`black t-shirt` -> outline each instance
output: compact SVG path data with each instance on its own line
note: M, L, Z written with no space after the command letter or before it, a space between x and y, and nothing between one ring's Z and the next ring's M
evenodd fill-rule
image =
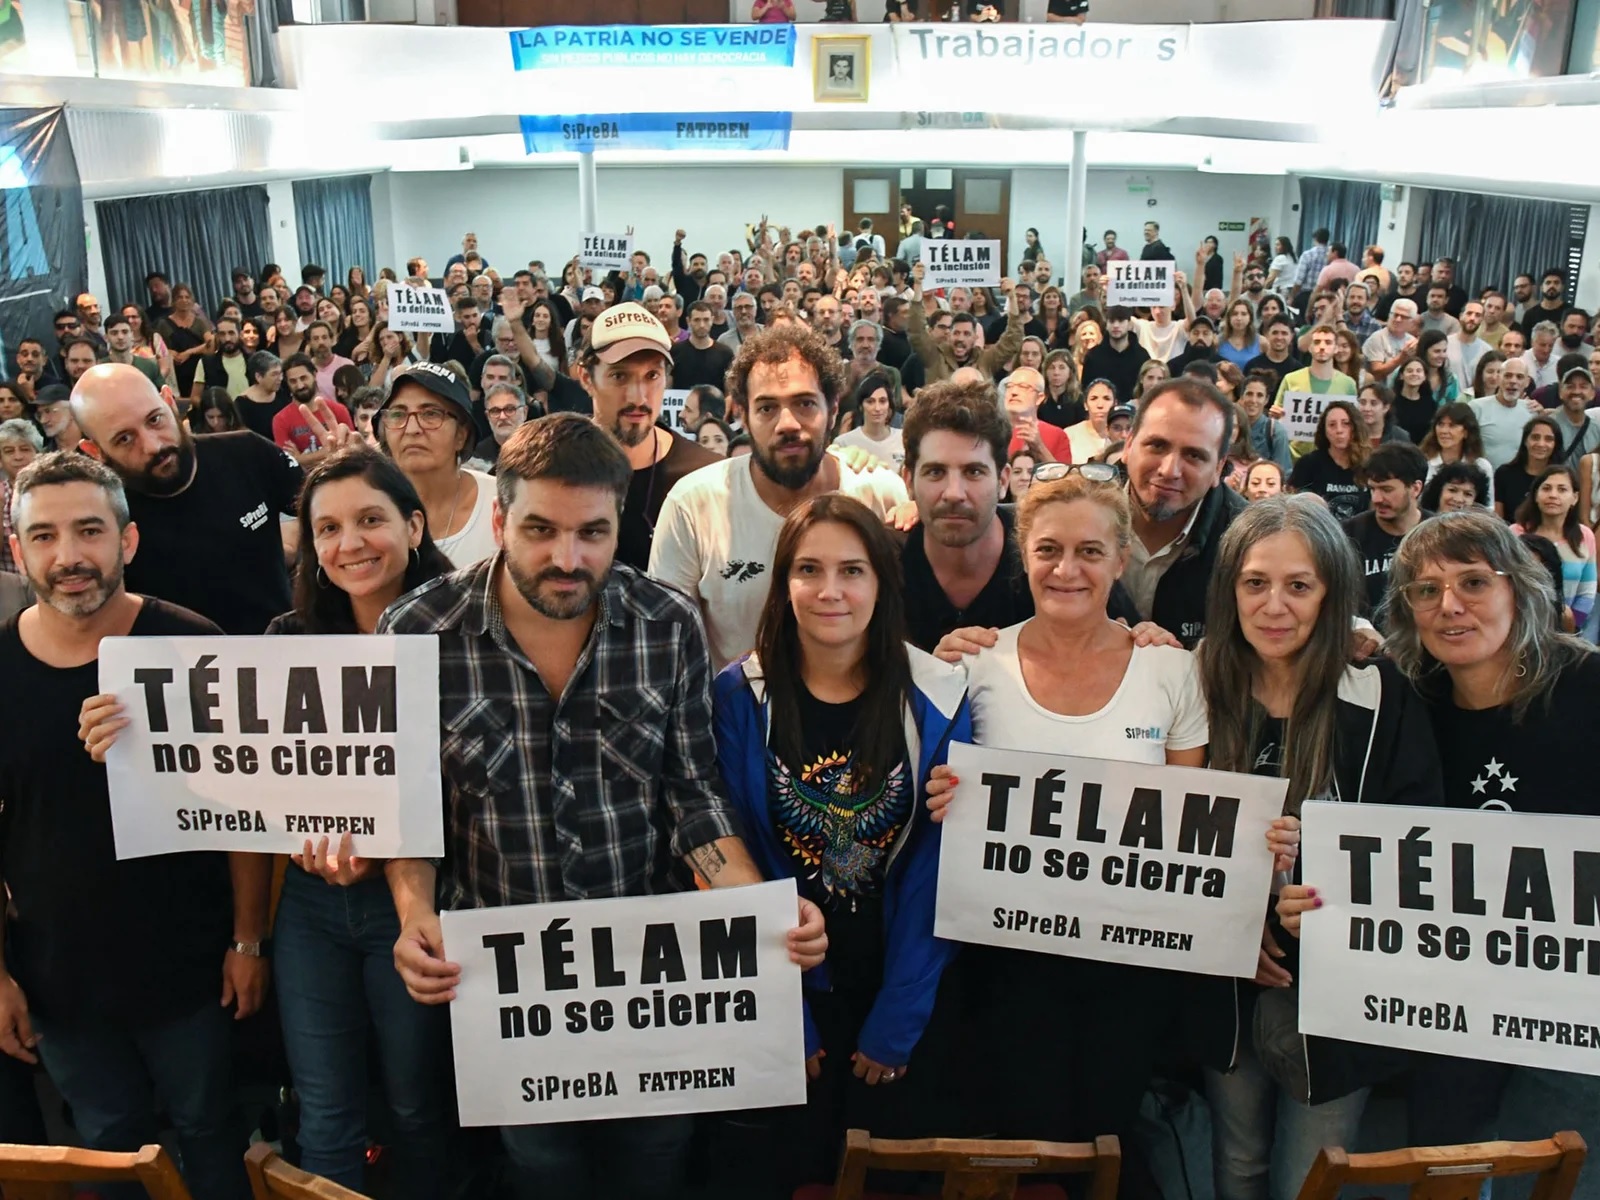
M1450 697L1448 679L1440 679L1440 695L1430 697L1429 710L1443 768L1445 804L1458 808L1481 808L1591 816L1600 815L1600 795L1594 787L1592 763L1579 750L1600 744L1600 660L1593 653L1562 673L1546 698L1537 699L1520 724L1513 724L1509 706L1475 711L1458 708Z
M643 572L647 569L655 526L666 495L682 477L699 468L722 461L720 457L692 440L674 433L668 453L651 466L634 471L620 521L616 559Z
M1243 369L1246 375L1255 370L1264 370L1272 372L1279 385L1286 374L1302 369L1306 365L1291 353L1282 363L1276 363L1264 353L1248 361Z
M695 348L691 341L686 340L675 345L673 353L672 386L678 389L687 389L707 384L723 390L727 371L734 359L734 354L729 348L715 342L703 349Z
M0 740L0 867L17 913L5 936L5 965L20 982L31 1009L43 1017L98 1025L139 1026L177 1019L220 1001L222 963L232 932L232 893L226 856L211 852L178 853L117 861L105 769L91 760L76 736L81 702L100 691L96 661L72 668L50 667L25 649L15 617L0 628L0 728L8 731ZM215 635L217 627L192 612L146 597L129 636Z
M1139 370L1149 358L1148 352L1131 335L1127 345L1122 351L1116 350L1108 340L1091 349L1085 357L1081 376L1086 385L1102 378L1114 385L1119 402L1129 403L1133 401Z
M1037 420L1064 430L1088 419L1087 410L1081 400L1072 400L1064 401L1049 399L1038 405Z
M272 426L273 420L278 413L289 404L290 399L281 389L270 402L263 404L245 397L236 398L235 406L245 427L270 442L274 440Z
M280 530L279 514L293 514L304 474L294 458L247 430L196 437L197 470L190 486L174 497L155 497L128 489L129 508L140 535L139 551L126 567L126 586L196 611L230 634L260 634L272 618L290 607L290 593Z
M1495 470L1493 480L1495 500L1500 503L1508 520L1515 520L1516 511L1526 497L1536 476L1529 473L1523 468L1513 462L1504 464Z
M1273 717L1262 712L1258 717L1253 746L1251 774L1275 778L1281 777L1286 740L1287 719Z
M1397 391L1391 411L1394 421L1405 430L1414 444L1420 445L1431 428L1437 406L1428 385L1424 384L1417 399L1409 399Z
M1322 496L1333 516L1342 521L1367 510L1370 499L1366 488L1357 483L1352 469L1339 466L1324 450L1315 450L1300 458L1294 465L1289 482L1293 490L1313 493Z
M1089 0L1049 0L1047 11L1049 15L1061 17L1073 17L1087 14L1089 10Z
M1003 629L1032 617L1035 610L1014 535L1014 509L1002 506L996 513L1005 530L1005 543L998 563L988 582L965 609L957 609L946 596L927 558L924 543L925 527L919 524L908 532L901 557L908 641L931 654L940 639L957 628L977 626Z
M1362 564L1366 596L1365 613L1370 616L1378 611L1386 593L1392 561L1403 536L1389 533L1380 526L1375 515L1370 510L1343 521L1344 529L1356 548ZM1425 519L1433 514L1424 510L1421 516Z

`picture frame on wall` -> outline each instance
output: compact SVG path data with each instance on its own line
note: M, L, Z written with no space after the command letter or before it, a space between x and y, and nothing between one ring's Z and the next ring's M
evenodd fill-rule
M871 37L866 35L833 35L812 37L814 100L819 103L842 102L864 103L868 100L870 83Z

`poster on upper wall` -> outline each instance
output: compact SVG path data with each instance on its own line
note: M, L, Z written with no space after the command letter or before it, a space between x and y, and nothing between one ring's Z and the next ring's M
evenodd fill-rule
M0 243L0 367L11 380L25 377L14 361L17 343L23 337L40 338L50 354L55 350L52 314L70 303L86 286L86 242L82 188L63 108L44 109L0 109L0 189L4 198L4 236Z
M1560 75L1565 68L1574 15L1573 0L1437 0L1428 7L1417 80L1426 83L1481 82Z
M526 153L587 152L611 149L682 151L729 150L787 150L793 118L789 113L760 112L674 113L623 113L567 115L521 115L520 122Z
M790 23L771 23L752 30L717 26L548 26L512 31L510 35L515 70L528 70L663 67L693 68L770 67L786 68L793 65L796 31Z

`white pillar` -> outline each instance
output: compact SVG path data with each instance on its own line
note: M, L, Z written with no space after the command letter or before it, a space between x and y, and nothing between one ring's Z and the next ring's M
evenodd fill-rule
M597 233L597 172L594 151L579 152L578 170L580 221L580 231L586 233Z
M1085 242L1087 176L1086 131L1073 130L1073 154L1069 179L1067 224L1068 228L1068 252L1063 254L1060 269L1061 277L1071 292L1075 292L1082 269L1082 248Z

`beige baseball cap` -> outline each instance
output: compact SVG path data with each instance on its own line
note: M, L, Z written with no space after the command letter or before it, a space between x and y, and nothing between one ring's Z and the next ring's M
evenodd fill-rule
M590 333L590 345L602 362L615 363L641 351L655 351L670 360L674 343L659 319L638 303L625 302L605 310L595 318Z

